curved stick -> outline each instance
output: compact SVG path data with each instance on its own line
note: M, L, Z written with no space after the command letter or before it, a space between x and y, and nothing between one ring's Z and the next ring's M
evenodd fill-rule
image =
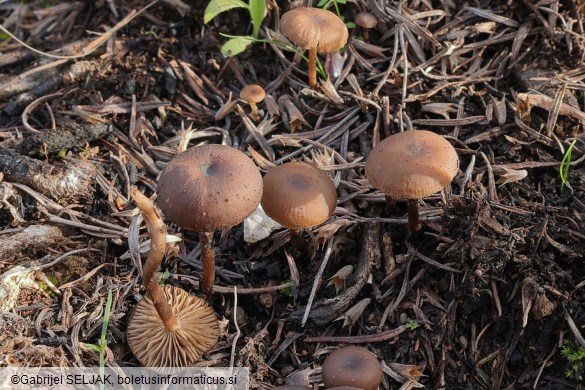
M153 302L153 304L166 329L172 331L180 328L180 324L172 311L168 302L158 282L155 277L155 273L162 262L166 248L166 227L161 218L155 209L152 201L139 191L136 187L132 187L130 191L130 195L134 203L138 206L142 213L148 229L151 238L150 249L147 260L143 268L143 283L146 288L147 295Z

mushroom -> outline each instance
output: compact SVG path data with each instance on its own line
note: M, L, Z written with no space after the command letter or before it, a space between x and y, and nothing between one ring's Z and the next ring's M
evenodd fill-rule
M256 105L264 100L265 96L265 90L259 85L255 84L251 84L245 86L240 92L240 98L250 104L251 112L251 116L255 121L259 121L260 119Z
M369 39L369 30L377 26L377 20L376 16L371 13L367 12L361 12L356 15L355 20L356 24L361 27L363 39L367 42Z
M219 323L213 311L204 300L191 295L182 289L171 286L161 287L155 277L155 272L162 262L166 247L166 228L155 208L153 202L132 186L130 194L132 199L142 211L151 237L150 251L143 270L143 282L146 288L146 297L139 302L130 317L127 329L127 340L130 348L144 367L188 367L193 365L201 355L213 347L217 342L219 331Z
M319 8L301 7L289 11L284 14L280 21L282 33L295 44L300 47L309 50L308 65L309 84L312 89L317 87L316 74L316 57L318 52L332 52L340 49L346 44L348 37L348 29L340 18L333 12Z
M290 162L275 167L269 170L264 177L264 190L261 202L262 207L267 215L282 225L290 229L292 243L298 242L298 231L307 228L315 226L327 220L334 212L337 201L337 194L334 184L326 172L307 163L301 162Z
M422 130L411 130L392 135L377 144L370 154L365 165L365 173L371 185L384 193L388 202L395 200L407 200L408 220L411 231L416 232L421 229L418 208L418 199L423 198L440 191L450 183L458 171L459 161L458 156L453 146L441 136L433 132Z
M356 387L365 390L376 390L382 381L383 373L381 366L375 355L363 348L355 346L350 346L338 349L331 353L325 360L322 367L322 380L326 389L344 386Z
M215 259L213 239L213 232L220 229L229 228L241 222L256 209L262 196L262 178L254 162L242 152L228 146L211 144L191 148L175 157L161 173L158 184L158 202L165 216L184 229L199 232L203 273L200 289L209 300L212 294L215 275Z

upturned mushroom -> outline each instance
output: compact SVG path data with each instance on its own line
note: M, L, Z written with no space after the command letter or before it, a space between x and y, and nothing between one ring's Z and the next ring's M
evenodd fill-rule
M383 378L383 372L380 364L375 355L364 348L353 346L349 346L333 351L325 360L322 367L322 380L326 389L345 386L354 387L364 390L377 390Z
M257 208L262 196L262 177L254 162L242 152L228 146L212 144L191 148L175 157L161 173L158 184L158 203L164 215L181 228L199 232L203 273L200 289L209 300L213 291L213 284L215 276L215 260L213 234L215 230L229 228L241 222Z
M265 97L265 90L259 85L255 84L251 84L245 86L240 92L240 98L245 101L250 105L251 110L250 114L255 122L259 121L260 117L258 113L257 104L263 101Z
M149 367L188 367L193 365L200 357L217 343L219 332L219 323L214 313L205 300L191 295L179 288L171 286L161 287L155 277L155 272L160 265L164 256L166 245L166 228L150 199L133 187L130 194L132 199L141 210L151 238L150 251L143 270L143 282L146 288L146 296L138 303L130 317L127 329L127 341L130 348L142 365Z
M426 130L411 130L391 135L376 145L370 154L365 166L365 173L371 185L384 193L388 202L395 200L407 200L408 222L411 231L416 232L422 228L419 219L418 200L440 191L451 183L458 171L459 161L457 153L453 146L440 135Z
M333 12L319 8L301 7L289 11L284 14L280 21L282 33L296 45L303 49L309 49L308 66L309 85L313 89L317 87L316 71L316 61L317 53L328 52L332 52L340 49L346 44L349 34L347 28L341 19Z
M334 212L337 201L337 194L334 184L326 172L307 163L301 162L290 162L275 167L269 170L264 177L264 190L261 202L262 207L267 215L282 225L289 228L291 233L291 241L298 241L298 231L304 229L318 225L326 221Z

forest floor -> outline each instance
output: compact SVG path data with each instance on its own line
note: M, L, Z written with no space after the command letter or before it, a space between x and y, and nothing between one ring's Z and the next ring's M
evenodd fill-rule
M147 248L148 234L128 197L131 185L149 196L154 195L158 173L182 147L219 142L245 151L263 171L288 160L306 160L328 171L338 188L339 204L331 220L303 234L312 244L307 252L292 249L286 230L274 230L261 241L245 242L243 224L216 234L217 279L211 304L222 324L219 344L203 356L200 365L251 367L251 387L265 389L288 382L311 386L320 384L320 368L328 352L348 343L361 344L380 358L386 374L381 388L480 389L582 389L585 378L585 112L585 3L579 0L515 1L358 0L338 5L341 16L350 23L359 11L370 11L379 19L366 44L358 27L350 29L350 39L341 54L318 56L332 77L314 90L307 88L307 63L285 47L285 38L278 33L280 16L296 2L268 1L259 41L235 57L224 57L220 51L226 35L251 35L250 17L246 9L230 9L204 25L205 1L162 0L135 14L149 3L137 1L60 2L56 1L0 1L0 24L38 51L67 57L49 57L30 50L1 32L0 36L0 366L96 366L98 354L81 343L98 343L108 291L114 293L107 336L106 366L139 366L125 341L128 315L143 294L139 244ZM423 128L441 134L457 149L460 171L448 190L421 200L422 232L409 233L405 204L386 205L384 196L365 179L364 164L373 145L395 132ZM173 238L162 266L165 282L197 294L201 266L197 235L165 222ZM267 91L259 123L248 119L249 106L238 98L243 85L260 83ZM312 291L315 295L305 325L300 326ZM560 165L570 149L572 153L570 165ZM348 277L334 276L342 269L351 271ZM233 286L239 287L235 311Z

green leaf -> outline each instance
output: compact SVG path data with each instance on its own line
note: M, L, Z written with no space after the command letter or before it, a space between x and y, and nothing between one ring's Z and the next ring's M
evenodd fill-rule
M572 158L572 153L576 140L573 140L562 159L559 169L559 174L562 182L561 189L561 193L567 181L569 171Z
M207 6L204 13L204 23L206 24L209 22L219 14L228 10L235 8L248 8L247 4L240 0L211 0Z
M348 29L354 29L356 28L356 24L353 22L346 22L345 24Z
M85 343L81 343L83 346L91 350L95 351L99 353L101 351L100 348L93 344Z
M328 6L332 0L320 0L318 4L317 3L317 7L327 8L324 6L326 5Z
M221 53L226 57L236 56L245 50L254 40L252 37L237 37L229 40L223 45L221 49Z
M253 27L253 35L256 39L258 37L258 33L265 15L265 0L249 0L249 9L252 21Z

